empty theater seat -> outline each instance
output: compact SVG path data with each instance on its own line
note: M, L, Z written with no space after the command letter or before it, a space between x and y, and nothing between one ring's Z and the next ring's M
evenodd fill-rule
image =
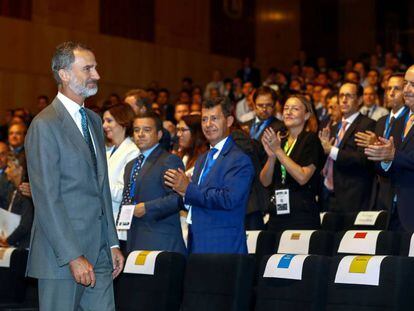
M347 310L360 311L403 310L413 310L413 303L412 294L414 291L414 259L405 257L381 256L366 256L354 255L352 256L337 256L332 259L331 267L329 277L327 301L326 311L343 311Z
M185 269L185 258L182 254L170 252L142 251L134 251L128 256L124 270L115 282L115 289L117 310L125 311L129 310L156 311L170 311L179 310L182 297L182 287Z
M330 232L319 230L286 230L276 234L275 246L274 249L277 250L273 253L305 254L324 255L330 256L332 254L333 236Z
M359 211L361 212L349 213L344 213L344 230L360 229L375 230L387 230L388 215L388 211Z
M255 263L254 257L248 255L232 254L191 254L188 259L184 285L184 292L182 310L187 311L248 311L252 290L252 286L254 277Z
M400 235L394 232L378 230L347 230L349 231L340 232L336 234L334 250L334 254L357 254L380 255L398 255L400 250Z
M329 257L313 255L302 255L276 254L275 255L267 256L262 260L259 281L256 292L256 311L265 311L282 310L297 311L310 310L317 311L324 310L330 258Z
M322 212L324 213L320 213L321 225L321 229L327 231L334 231L332 232L340 231L344 230L344 218L343 214L339 213L327 212Z

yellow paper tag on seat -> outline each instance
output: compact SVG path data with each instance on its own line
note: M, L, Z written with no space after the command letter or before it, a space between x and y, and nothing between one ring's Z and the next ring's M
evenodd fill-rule
M145 265L145 262L148 255L151 251L141 251L136 258L135 263L135 265Z
M362 273L362 274L366 273L367 266L369 261L373 256L356 256L352 261L349 268L349 272L352 273Z

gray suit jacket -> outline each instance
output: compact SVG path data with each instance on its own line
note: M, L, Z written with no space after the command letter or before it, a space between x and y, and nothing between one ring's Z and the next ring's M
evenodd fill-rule
M110 246L119 244L113 219L101 120L98 115L87 109L90 130L96 147L97 169L96 175L89 148L82 135L72 118L61 102L56 97L52 103L39 114L32 122L27 135L25 145L27 156L28 170L35 209L34 221L31 236L27 273L30 277L53 279L67 279L72 278L69 268L68 263L79 256L84 255L93 265L96 263L99 252L101 237L107 241L107 250L110 259ZM102 220L104 225L102 230Z
M186 254L186 249L183 239L179 215L179 211L182 206L182 198L175 192L164 184L164 175L167 169L175 169L180 168L184 170L182 162L178 157L167 152L160 146L153 150L146 160L137 177L136 183L137 187L135 194L135 199L136 203L145 202L146 214L141 218L134 217L131 226L130 230L128 230L127 247L127 251L140 250L161 250L177 252ZM124 176L124 184L127 188L135 159L126 165Z

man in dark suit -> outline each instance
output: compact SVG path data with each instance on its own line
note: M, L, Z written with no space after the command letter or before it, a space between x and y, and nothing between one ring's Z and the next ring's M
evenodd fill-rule
M389 77L385 95L388 108L392 111L386 116L379 119L376 125L375 133L369 131L356 133L356 142L359 147L365 148L369 145L378 142L378 137L384 137L388 139L392 136L395 137L402 134L401 131L397 132L396 121L400 119L405 119L410 109L404 105L403 91L404 85L404 76L400 74L394 74ZM395 194L389 176L383 174L383 170L377 165L378 170L374 180L370 205L370 209L375 210L389 210L391 215L392 210L394 195Z
M52 59L52 69L59 91L52 103L38 114L32 122L27 135L25 145L30 182L35 211L30 244L30 251L27 266L27 276L38 278L40 310L114 310L113 279L122 271L124 259L118 247L119 243L114 223L108 177L102 123L101 118L90 110L84 108L84 99L96 94L99 75L96 69L97 63L91 50L82 44L71 42L65 42L58 46Z
M142 250L161 250L177 252L187 254L183 239L179 217L179 211L182 204L182 198L170 188L165 185L163 177L167 169L184 169L182 162L177 156L169 153L162 148L159 143L162 136L162 123L159 117L153 113L149 112L136 117L133 124L133 132L134 140L140 151L139 157L125 165L124 182L123 204L135 204L134 217L127 238L127 251Z
M202 130L211 146L210 151L204 154L197 160L191 182L182 170L168 170L165 176L166 184L182 196L189 210L189 215L187 220L190 224L189 229L189 252L196 253L246 253L247 251L244 221L247 202L254 173L254 169L250 158L236 146L233 140L229 135L231 126L234 120L231 114L231 104L227 98L217 98L203 103L202 112Z
M390 223L390 229L398 231L406 231L410 232L414 231L414 215L412 207L412 196L414 189L413 183L414 177L414 130L413 126L414 122L414 66L411 66L406 72L404 78L404 87L403 92L405 103L410 109L410 111L406 118L401 118L397 120L395 124L397 134L399 131L402 135L391 136L389 139L382 137L379 138L379 143L370 145L365 149L365 153L371 160L380 162L382 169L390 175L392 184L395 190L395 202L396 210Z
M348 212L364 210L368 209L374 170L372 162L368 161L364 153L364 149L357 146L355 140L355 133L368 130L373 131L375 127L375 121L359 113L359 105L363 90L360 85L352 82L346 82L341 87L339 91L339 98L340 108L343 116L341 122L332 129L336 136L332 137L329 128L324 128L320 134L321 141L325 152L329 157L325 166L326 176L323 184L330 190L331 202L329 209L336 212Z
M5 143L0 141L0 207L7 208L8 195L9 191L12 187L11 183L8 180L5 172L7 165L7 159L9 151L9 146Z
M277 132L283 128L283 123L275 117L275 111L276 107L277 95L274 90L267 86L262 86L256 90L253 96L253 100L256 118L251 121L247 123L249 127L250 137L260 142L262 136L265 129L270 126Z
M17 123L10 125L10 126L8 130L8 141L10 149L14 154L24 153L24 143L27 130L26 125L22 123Z

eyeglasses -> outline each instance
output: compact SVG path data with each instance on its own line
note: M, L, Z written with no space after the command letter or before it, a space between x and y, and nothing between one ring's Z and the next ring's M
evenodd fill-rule
M256 104L256 108L263 110L268 109L272 109L274 106L274 104L270 103L268 104Z
M354 99L358 96L356 94L344 93L340 93L339 96L340 99L345 99L343 98L350 99Z
M177 132L182 132L191 131L189 130L191 129L182 127L178 127L176 128Z

